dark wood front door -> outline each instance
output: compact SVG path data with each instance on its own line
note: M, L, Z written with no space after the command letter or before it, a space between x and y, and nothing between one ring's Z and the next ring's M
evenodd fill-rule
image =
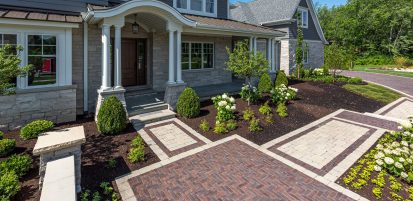
M122 72L122 84L124 87L137 86L142 86L147 84L147 76L146 53L146 39L134 39L122 38L122 42L121 46L122 48L121 52Z

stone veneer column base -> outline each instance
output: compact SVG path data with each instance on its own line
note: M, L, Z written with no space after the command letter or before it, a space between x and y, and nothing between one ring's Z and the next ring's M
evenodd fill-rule
M175 110L176 108L177 101L179 97L179 96L184 90L187 85L186 83L178 83L176 84L167 84L166 87L164 99L164 103L165 102L170 105L169 106L171 110Z
M113 88L115 89L105 90L100 90L100 89L96 92L98 92L98 98L96 106L95 115L95 122L97 119L98 113L101 106L103 102L106 98L110 96L114 96L119 100L120 100L124 107L127 114L126 105L126 103L124 94L126 90L123 88Z

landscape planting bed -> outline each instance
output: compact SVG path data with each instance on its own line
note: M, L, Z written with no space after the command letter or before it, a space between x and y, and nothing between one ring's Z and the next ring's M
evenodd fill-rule
M268 123L263 119L266 117L258 112L259 107L271 98L266 96L257 103L249 106L254 112L255 116L259 118L263 129L261 132L251 133L248 129L248 122L242 119L242 113L249 105L245 102L236 96L236 119L238 124L238 128L226 134L217 134L212 131L215 124L216 110L211 101L206 101L201 103L201 113L199 117L191 119L179 118L185 123L209 139L215 141L227 137L228 135L237 134L260 145L290 132L316 120L339 109L345 109L360 112L373 112L384 106L384 104L367 98L348 91L339 85L327 84L319 82L312 82L290 81L290 86L298 89L298 96L297 100L290 101L287 107L289 116L285 118L281 118L275 113L276 107L270 104L273 109L273 124ZM211 126L211 130L205 133L199 129L200 122L204 119L208 121Z

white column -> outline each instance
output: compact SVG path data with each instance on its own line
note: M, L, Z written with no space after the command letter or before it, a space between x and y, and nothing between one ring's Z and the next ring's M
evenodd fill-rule
M277 42L274 38L272 41L272 63L271 68L272 66L272 72L275 72L276 70L276 61L278 54Z
M269 63L269 69L268 69L271 73L272 69L272 56L271 58L272 52L272 40L273 39L269 38L265 41L267 42L266 55L267 59Z
M254 38L252 35L249 40L249 50L252 52L254 49L253 45L255 44L253 42Z
M110 62L110 25L106 24L103 24L102 27L102 81L101 90L107 90L111 88L111 75Z
M184 81L182 79L182 72L181 55L182 48L181 39L181 32L179 29L177 32L177 39L176 46L177 44L176 51L177 49L176 54L177 52L176 56L177 62L176 61L177 67L177 83L184 83Z
M257 51L257 37L254 37L253 40L253 44L254 52L256 55Z
M120 89L124 87L122 87L121 74L121 27L123 27L119 25L115 25L115 40L114 59L114 85L116 89Z
M173 84L175 83L174 78L174 63L175 65L174 58L174 31L169 30L169 71L168 84Z

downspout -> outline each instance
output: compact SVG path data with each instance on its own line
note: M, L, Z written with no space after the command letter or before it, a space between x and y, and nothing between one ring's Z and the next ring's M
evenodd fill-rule
M83 32L84 43L83 44L83 56L84 54L83 63L83 72L84 70L83 79L83 87L84 85L83 94L83 101L84 113L87 113L88 111L88 69L88 22L86 21L84 21Z

